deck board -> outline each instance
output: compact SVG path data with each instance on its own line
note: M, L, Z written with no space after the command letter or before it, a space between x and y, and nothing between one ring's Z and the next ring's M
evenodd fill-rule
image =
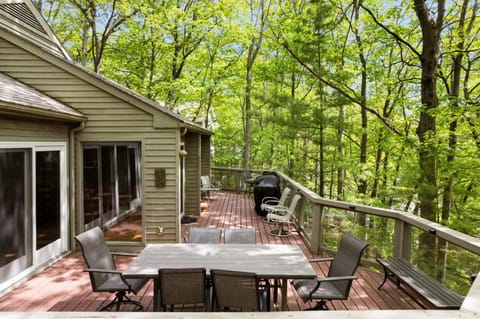
M35 276L0 298L0 311L25 311L30 312L61 311L93 311L111 300L112 295L107 293L93 293L91 289L88 274L82 271L85 267L80 251L74 251L45 269ZM254 227L257 231L257 243L294 244L300 245L307 258L320 257L311 254L306 247L301 237L297 232L293 231L293 236L285 238L274 237L268 233L276 226L264 222L262 216L257 216L254 209L253 196L240 193L212 192L207 203L208 211L203 212L198 216L196 222L182 225L182 234L187 234L189 227L206 227L235 228ZM422 307L402 289L398 289L392 282L387 282L381 290L376 289L383 278L383 274L361 267L356 274L360 278L354 282L349 300L343 301L334 301L328 304L330 309L341 310L375 310L398 309L421 309ZM313 306L313 303L304 303L289 285L287 309L291 311L302 310ZM133 299L137 300L143 303L147 311L152 311L153 285L150 281ZM313 267L319 276L324 277L328 270L328 263L314 263ZM131 257L116 257L118 269L122 269L130 263ZM278 307L274 306L271 311L279 311ZM128 306L122 311L129 311ZM190 311L193 309L184 309Z

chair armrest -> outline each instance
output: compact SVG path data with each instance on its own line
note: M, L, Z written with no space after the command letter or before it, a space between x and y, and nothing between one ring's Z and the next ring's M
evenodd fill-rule
M120 271L113 270L99 269L91 268L87 268L82 271L87 272L103 273L112 274L116 274L120 275L123 273Z
M321 282L340 281L345 280L353 280L357 279L357 277L352 275L353 276L345 276L331 277L327 277L317 278L318 281Z
M83 270L84 272L95 273L102 273L114 275L118 275L122 282L128 287L128 291L131 292L131 284L123 277L123 273L120 271L112 270L88 268Z
M268 202L271 201L273 202L274 201L278 203L279 202L279 198L275 197L267 196L268 197L264 197L262 200L262 202L263 204Z
M324 258L317 258L307 260L310 262L325 262L332 261L335 259L332 257L326 257Z
M134 253L118 252L111 252L112 255L117 256L126 256L135 257L139 255L138 253Z
M345 280L354 280L358 278L355 276L340 276L338 277L327 277L317 278L317 283L316 285L309 294L309 298L312 299L312 297L313 293L317 290L322 282L342 281Z
M270 208L270 211L274 213L284 212L288 212L289 208L284 206L275 206Z

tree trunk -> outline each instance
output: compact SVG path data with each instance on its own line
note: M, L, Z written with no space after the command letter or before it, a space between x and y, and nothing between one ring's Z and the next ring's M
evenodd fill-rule
M437 183L436 168L436 162L437 158L435 146L436 130L436 120L432 111L438 107L438 101L436 88L437 82L437 70L441 29L443 24L444 6L444 0L438 0L438 6L437 19L434 20L429 9L430 3L427 5L426 1L422 0L414 0L415 11L420 22L422 33L422 52L420 57L422 70L421 79L421 95L422 109L418 126L416 132L419 139L419 180L418 195L420 202L420 212L421 216L429 220L436 221L436 215ZM424 232L420 234L419 245L419 252L417 262L420 268L427 269L432 266L430 259L435 247L435 237L428 232Z
M359 51L358 53L360 62L361 70L361 86L360 90L361 100L360 104L361 110L361 121L362 131L360 147L360 158L359 160L361 169L366 169L367 157L367 151L368 135L367 131L368 127L367 106L367 70L366 72L367 64L366 59L363 50L363 46L362 41L359 30L356 28L354 28L355 37L357 46ZM366 195L367 189L367 180L364 173L360 171L360 177L358 187L358 192L363 195ZM355 25L359 24L359 9L361 4L361 0L355 5Z
M244 168L249 168L249 164L251 144L251 120L252 116L251 107L251 89L252 75L251 75L253 63L252 61L251 66L247 63L246 85L245 90L245 112L244 135Z
M245 108L244 137L244 166L245 170L249 167L249 163L251 150L251 131L252 111L251 98L252 78L253 66L263 41L263 35L265 30L270 8L271 2L261 0L258 8L254 8L253 3L250 3L252 17L258 14L259 19L257 27L258 27L258 34L252 36L248 49L248 52L246 68L245 100Z
M459 107L460 87L460 81L462 69L462 63L464 55L465 31L465 19L469 0L464 0L463 3L461 13L458 22L458 31L457 52L453 59L452 70L452 76L450 94L450 107L452 110L451 114L452 120L449 127L449 145L447 157L447 167L451 167L451 165L455 160L455 155L457 142L456 129L457 131L458 122L456 112ZM442 208L442 213L441 217L442 221L448 221L450 216L450 212L452 204L453 192L453 178L451 174L450 174L445 178L444 185Z
M343 103L339 107L338 122L337 137L338 135L337 149L337 153L338 157L336 163L342 163L343 159L343 143L344 135L343 124L345 120L345 117ZM345 171L342 165L337 165L337 181L336 200L343 200L343 191L345 175Z
M444 0L438 0L438 6L437 21L433 20L430 16L429 8L424 0L414 0L415 10L421 26L423 44L421 56L422 75L421 76L421 100L423 109L421 113L419 123L416 132L420 141L419 150L419 189L420 211L422 217L434 221L436 220L436 203L437 193L436 160L435 140L436 130L436 120L432 112L438 105L438 101L436 88L437 82L437 71L441 28L443 24L444 6Z

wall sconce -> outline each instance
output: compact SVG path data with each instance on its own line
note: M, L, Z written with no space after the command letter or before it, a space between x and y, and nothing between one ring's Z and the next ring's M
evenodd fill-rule
M183 157L187 156L188 152L187 154L187 151L183 150L180 150L179 153L180 156Z

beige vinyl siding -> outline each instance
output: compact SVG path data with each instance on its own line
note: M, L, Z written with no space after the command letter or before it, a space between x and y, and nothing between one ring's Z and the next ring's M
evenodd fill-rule
M82 210L81 182L82 178L82 144L90 142L137 142L141 144L142 186L142 219L144 231L144 242L173 242L179 238L178 203L178 176L179 122L171 117L133 97L128 97L124 92L120 92L119 96L130 98L135 106L109 93L104 87L114 91L118 90L91 76L68 64L64 64L65 70L2 40L0 32L0 72L3 72L57 100L74 108L88 117L85 128L76 133L76 161L75 165L76 187L76 233L84 230L79 215ZM166 168L167 187L155 188L154 172L155 168ZM164 227L165 235L159 237L156 231L159 226ZM153 128L154 119L167 127ZM143 103L142 109L136 105Z
M200 173L200 136L197 134L187 133L185 137L185 145L187 153L185 167L185 215L199 215L200 213Z
M66 142L68 139L68 135L69 127L65 124L57 122L37 121L23 120L0 115L0 141L7 142Z
M178 164L177 159L178 149L177 145L171 142L178 140L178 131L168 130L159 134L149 135L144 141L144 148L142 144L143 161L144 165L143 172L143 188L145 192L143 208L144 229L146 242L175 242L179 236L178 230L179 222L179 206L177 205L178 191ZM156 187L154 174L156 168L161 168L165 169L166 175L166 183L165 187ZM164 236L157 236L157 228L160 226L164 228Z

